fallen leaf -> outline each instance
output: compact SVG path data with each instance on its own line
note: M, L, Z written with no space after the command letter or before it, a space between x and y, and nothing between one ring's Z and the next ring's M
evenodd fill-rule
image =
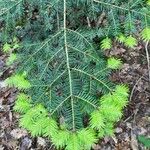
M110 55L113 56L119 55L124 53L125 51L126 53L126 49L122 48L114 48L111 52L110 50Z
M120 133L123 132L122 128L117 127L115 131L116 133Z
M43 147L47 146L46 145L46 142L44 138L38 137L37 141L38 145L42 146Z
M0 146L0 150L4 150L4 148L1 144Z
M16 139L19 139L26 136L27 135L27 131L23 129L17 128L19 129L16 129L12 130L10 134Z

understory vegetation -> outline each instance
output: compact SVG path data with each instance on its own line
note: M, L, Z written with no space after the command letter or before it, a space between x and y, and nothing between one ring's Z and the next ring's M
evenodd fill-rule
M106 136L113 136L115 123L119 121L123 115L123 109L128 105L129 89L127 85L112 82L110 78L112 71L122 68L123 60L113 57L108 58L104 55L104 51L114 47L113 42L120 43L120 47L125 47L132 50L139 42L143 42L145 46L145 50L148 64L150 70L149 55L147 48L150 38L150 1L138 0L127 1L121 0L49 0L0 0L0 41L2 45L3 52L8 55L7 63L8 67L12 65L16 66L15 73L5 80L8 87L14 87L19 90L14 107L14 111L19 112L20 116L19 125L29 131L33 137L42 136L50 139L57 149L76 150L86 150L91 149L94 143Z

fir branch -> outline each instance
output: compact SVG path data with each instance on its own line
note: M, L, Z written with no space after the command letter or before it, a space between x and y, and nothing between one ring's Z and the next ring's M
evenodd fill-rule
M8 8L5 9L4 7L1 11L3 12L1 12L0 15L1 16L5 14L10 11L10 10L18 5L23 1L21 0L19 1L12 6Z
M93 75L86 72L82 70L75 68L71 68L74 70L84 74L97 81L102 84L103 84L111 93L112 89L102 81Z
M132 12L139 15L150 17L150 15L149 14L143 13L139 11L134 10L127 8L119 6L109 3L101 1L96 0L92 0L95 2L106 6L110 6L108 7L119 9L123 11Z

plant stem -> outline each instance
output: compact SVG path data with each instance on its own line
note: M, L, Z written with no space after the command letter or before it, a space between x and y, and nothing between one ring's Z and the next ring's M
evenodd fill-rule
M147 58L148 70L149 80L150 82L150 59L148 58L150 58L148 50L149 41L147 41L145 45L146 56Z

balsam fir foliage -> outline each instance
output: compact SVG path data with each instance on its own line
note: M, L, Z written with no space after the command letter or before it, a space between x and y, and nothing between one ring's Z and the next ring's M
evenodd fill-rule
M29 82L29 81L26 80L24 74L17 74L13 75L7 79L6 78L5 83L10 87L15 87L19 89L19 90L26 89L27 89L32 86L31 85Z
M111 39L107 37L108 38L103 39L101 42L101 49L105 50L110 49L111 49L112 45L112 43Z
M122 63L120 59L114 58L110 58L106 60L102 53L103 50L112 48L112 40L115 36L116 40L127 47L132 48L138 44L134 35L140 28L144 29L141 33L142 39L145 41L149 40L148 32L149 14L150 7L146 1L140 0L127 1L121 0L112 1L106 0L99 1L99 0L68 0L59 1L53 0L49 1L45 0L41 1L29 0L0 0L0 20L1 26L0 39L4 44L3 49L5 53L10 53L10 60L14 61L15 59L11 57L11 54L16 54L18 66L16 73L6 80L8 86L17 88L22 92L18 96L13 109L21 114L20 121L20 126L27 129L33 136L42 136L47 137L53 142L57 149L63 148L67 150L86 150L91 149L92 145L98 141L98 138L102 138L105 136L112 136L114 132L114 125L122 116L122 110L127 105L129 89L124 85L115 85L109 79L112 69L119 69ZM101 44L97 47L96 39L102 39L98 41ZM20 41L20 46L17 39L13 40L15 35ZM136 19L141 21L137 26ZM85 124L85 118L90 120Z
M98 99L98 103L97 108L91 113L90 117L90 121L89 126L83 129L81 128L75 131L67 130L65 126L60 126L60 125L54 117L40 104L33 105L31 100L27 95L23 94L19 94L15 105L14 110L21 113L20 126L26 128L29 132L30 130L32 136L48 136L58 149L66 147L66 149L71 150L80 150L90 149L94 143L98 142L98 137L102 137L106 135L113 135L113 127L115 122L119 120L120 117L121 119L122 113L121 114L122 110L127 104L128 96L128 89L126 86L122 85L117 85L113 93L109 93Z

